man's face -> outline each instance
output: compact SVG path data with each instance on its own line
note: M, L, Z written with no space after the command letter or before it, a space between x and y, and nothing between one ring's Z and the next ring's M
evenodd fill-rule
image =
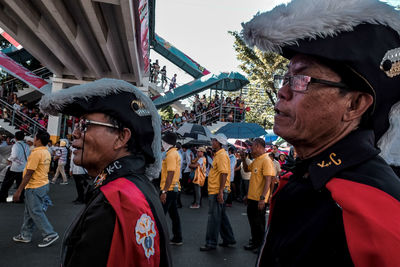
M38 147L42 145L40 140L35 136L34 135L34 139L33 143L35 147Z
M112 131L110 128L98 125L89 125L84 133L79 130L79 127L76 127L73 133L74 140L71 145L77 150L74 150L74 163L81 166L85 167L91 176L95 176L114 159L115 153L113 146L118 137L118 131ZM82 118L99 122L109 123L109 122L103 113L93 113L82 116ZM81 157L83 152L83 158Z
M275 106L276 113L275 117L274 130L275 133L294 145L314 144L324 140L333 133L337 132L341 125L344 112L347 108L346 96L340 95L338 88L314 83L310 83L306 92L293 92L290 88L289 84L284 85L278 92L278 100ZM313 58L298 54L291 59L287 75L294 75L298 74L307 75L315 78L327 80L335 82L340 82L340 77L329 68L317 62Z
M216 139L212 139L212 148L215 149L219 149L220 145L220 144Z
M262 146L259 144L254 142L251 146L250 149L251 147L251 153L253 157L257 157L257 156L262 153L260 151Z

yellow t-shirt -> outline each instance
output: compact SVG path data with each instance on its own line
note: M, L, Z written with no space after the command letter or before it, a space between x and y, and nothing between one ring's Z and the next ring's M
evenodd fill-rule
M275 176L275 169L272 161L266 153L256 158L247 168L251 171L251 175L249 185L248 194L247 198L253 200L259 201L264 189L266 180L263 176ZM265 201L267 202L269 197L270 191L269 189L265 197Z
M33 149L27 160L26 166L23 172L23 176L25 176L27 169L34 170L34 172L31 178L25 188L37 188L45 185L49 183L48 177L49 167L50 169L51 156L47 148L43 146L41 146Z
M166 156L162 163L161 178L160 189L163 190L165 186L168 171L174 171L174 174L172 182L168 190L169 191L173 191L176 184L178 184L179 191L181 189L179 180L180 176L181 159L178 152L177 153L177 148L172 148L167 151Z
M220 174L227 174L227 178L226 180L225 187L229 192L230 190L230 162L228 154L224 149L221 149L215 153L215 158L214 156L212 167L209 173L208 180L208 194L217 194L219 193L220 183Z
M193 184L197 184L201 186L203 186L205 181L206 175L206 158L203 156L202 158L198 159L197 163L199 164L195 170L195 175L193 180Z

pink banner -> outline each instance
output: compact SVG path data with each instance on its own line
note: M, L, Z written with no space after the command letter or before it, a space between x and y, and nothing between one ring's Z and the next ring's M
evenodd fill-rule
M147 73L149 72L150 64L150 57L149 52L150 54L149 45L149 15L148 4L148 0L140 0L139 5L139 9L138 7L140 21L141 37L141 48L143 57L144 65L144 72Z
M44 86L48 84L45 80L37 76L27 69L21 65L16 62L5 54L1 52L0 53L0 68L4 70L18 79L22 81L40 91Z

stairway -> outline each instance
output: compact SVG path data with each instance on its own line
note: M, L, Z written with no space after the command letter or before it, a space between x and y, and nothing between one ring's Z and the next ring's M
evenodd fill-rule
M15 133L20 129L17 129L13 126L10 125L10 122L6 121L5 120L0 118L0 127L13 135L15 135Z
M28 116L21 112L17 111L10 105L6 102L0 99L0 108L2 112L2 116L0 120L0 126L7 131L14 135L17 131L21 130L25 132L25 134L33 136L39 129L46 131L46 129L40 124L32 119Z
M207 126L208 129L213 133L214 133L220 129L222 127L228 124L230 122L215 121L217 122L213 122L211 125Z
M148 82L148 88L150 92L154 95L163 95L165 89L164 89L160 86L159 86L155 83ZM185 111L186 110L191 110L191 107L184 104L183 104L181 100L179 100L170 105L179 113L181 113Z

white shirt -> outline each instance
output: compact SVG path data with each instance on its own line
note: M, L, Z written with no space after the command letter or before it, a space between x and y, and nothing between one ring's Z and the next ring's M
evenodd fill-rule
M30 149L28 145L22 141L17 141L12 147L11 152L11 156L7 159L12 162L10 169L11 171L16 172L23 172L24 169L27 161L27 159L30 154Z
M71 154L70 169L73 175L77 175L86 174L86 172L84 168L80 166L76 165L75 165L73 161L74 157L73 151L77 149L71 147L71 152L72 152Z
M234 171L236 163L236 158L234 154L229 154L230 164L231 175L230 176L230 182L233 182L234 181L234 177L235 171Z
M186 165L184 171L185 173L190 172L193 170L188 166L191 164L191 160L195 157L194 156L193 152L189 149L188 148L185 154L186 158Z
M243 161L241 164L241 170L240 168L241 175L243 180L250 180L251 174L251 172L245 172L243 168ZM248 166L252 163L252 159L251 161L247 156L246 159L245 159Z
M16 103L14 103L13 106L14 109L19 111L21 108L21 106Z

